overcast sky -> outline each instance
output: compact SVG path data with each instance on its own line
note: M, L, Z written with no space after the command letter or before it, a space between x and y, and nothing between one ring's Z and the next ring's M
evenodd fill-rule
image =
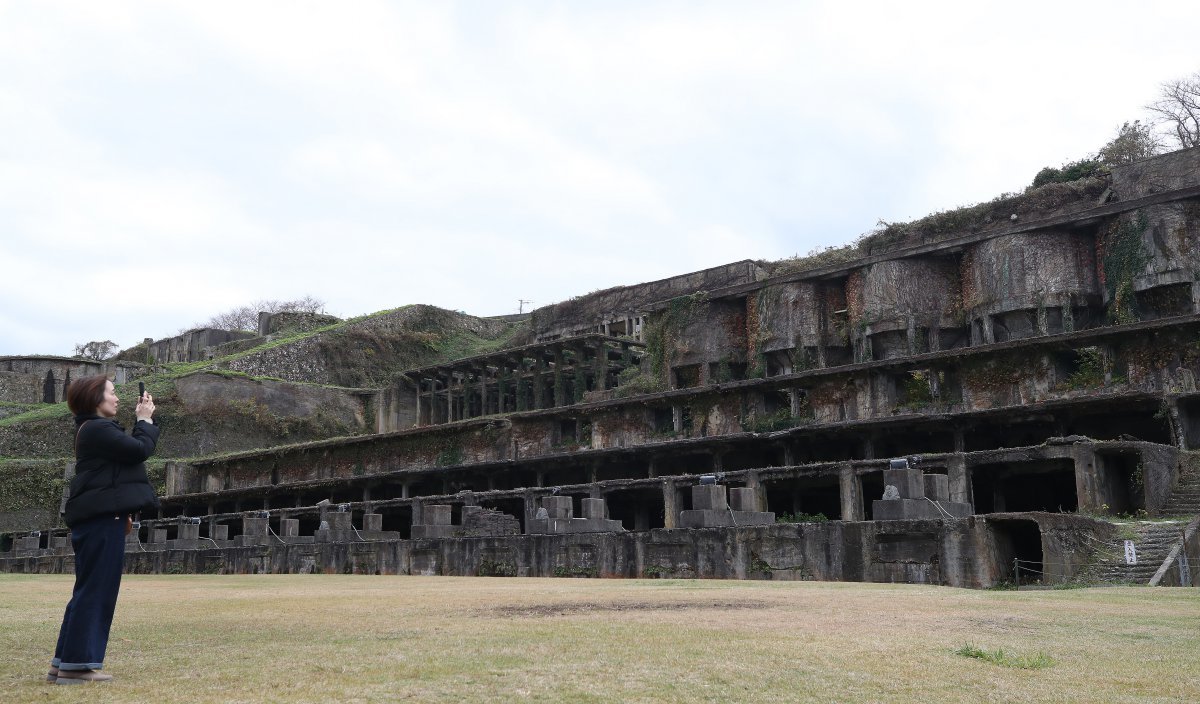
M1121 121L1142 118L1160 83L1200 69L1200 2L1123 2L633 2L170 2L0 1L0 354L71 354L75 343L111 338L123 347L176 333L226 309L260 299L318 297L332 314L347 317L412 303L427 303L480 315L515 313L522 298L536 307L602 288L651 280L743 259L777 259L851 241L883 220L901 221L1023 189L1041 167L1087 156L1111 138Z

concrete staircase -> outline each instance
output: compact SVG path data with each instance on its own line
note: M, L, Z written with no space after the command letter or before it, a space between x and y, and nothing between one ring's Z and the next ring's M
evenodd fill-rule
M1163 516L1190 516L1200 515L1200 472L1183 469L1169 498L1159 513Z
M1098 561L1093 572L1096 581L1102 583L1147 585L1174 545L1181 539L1187 521L1183 520L1154 522L1136 521L1116 523L1121 533L1099 551ZM1136 550L1137 563L1133 565L1125 563L1125 539L1133 540Z

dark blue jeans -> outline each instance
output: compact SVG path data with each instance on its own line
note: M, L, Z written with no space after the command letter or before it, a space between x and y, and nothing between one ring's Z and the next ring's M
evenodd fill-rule
M66 608L52 663L61 670L96 670L102 668L123 570L126 517L105 516L86 521L71 528L71 538L75 556L75 583L72 597Z

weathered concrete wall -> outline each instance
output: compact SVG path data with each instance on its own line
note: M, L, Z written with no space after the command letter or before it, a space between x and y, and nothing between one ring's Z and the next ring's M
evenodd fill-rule
M1141 160L1131 164L1115 167L1112 171L1112 191L1119 200L1127 201L1140 197L1195 185L1200 174L1200 148L1191 148Z
M229 331L210 328L198 328L174 337L152 342L148 347L148 357L157 363L176 362L191 362L212 359L214 347L230 342L255 337L254 333L239 331Z
M743 299L726 300L722 299L703 302L678 333L674 340L676 344L669 352L670 366L700 365L699 378L701 385L717 381L709 368L710 364L745 364L747 348L746 307ZM672 386L676 386L676 380L672 379Z
M1085 304L1099 298L1093 242L1090 237L1064 232L1054 231L1016 235L984 241L968 250L963 259L963 303L970 318L1016 311ZM1011 334L1010 339L1029 336L1029 334ZM1063 326L1060 321L1055 332L1062 332Z
M885 261L867 266L861 278L861 319L870 329L868 334L907 328L908 320L911 316L926 325L938 323L945 327L954 323L954 317L960 308L961 293L959 288L957 263L953 259L939 258L916 258Z
M805 347L832 346L845 346L849 344L843 322L840 327L832 320L832 314L846 307L844 286L824 283L802 281L772 285L761 289L757 296L757 333L759 350L765 352Z
M1196 282L1200 277L1200 200L1191 200L1148 206L1137 211L1123 213L1112 223L1109 238L1120 228L1137 233L1141 242L1141 253L1145 265L1133 275L1133 290L1140 292L1163 286ZM1112 190L1118 199L1127 200L1175 189L1196 185L1200 167L1200 148L1191 148L1139 161L1113 170ZM1192 311L1200 304L1200 291L1191 291ZM1124 272L1101 272L1110 279ZM1189 294L1185 289L1181 295Z
M750 259L738 262L642 284L618 287L581 296L564 302L542 307L532 312L532 325L538 340L566 337L594 331L605 322L644 314L651 304L662 302L679 296L752 282L764 278L765 272Z
M35 404L44 402L46 388L44 376L0 371L0 401L21 404ZM56 384L52 393L57 395L61 394L61 388Z
M65 400L65 390L70 380L107 372L109 366L103 362L63 357L41 356L8 356L0 358L0 401L16 403L37 403L44 402L57 403ZM120 376L114 375L116 383L123 382L124 368L118 369L113 365L112 372L121 371Z
M334 543L276 544L239 548L132 551L125 556L128 573L197 572L256 573L315 573L614 577L633 578L645 577L903 582L979 588L993 586L1007 576L1007 562L999 560L991 534L994 526L985 519L970 518L952 521L837 522L695 529L660 529L648 531ZM1045 562L1059 563L1075 554L1080 565L1087 563L1086 534L1104 529L1088 519L1056 518L1049 514L1012 514L1043 526ZM70 572L70 558L48 554L36 557L0 557L0 572Z

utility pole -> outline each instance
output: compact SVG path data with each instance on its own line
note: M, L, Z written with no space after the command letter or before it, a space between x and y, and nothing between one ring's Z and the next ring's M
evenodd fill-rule
M519 309L518 314L523 314L523 306L528 303L533 303L529 300L519 299Z

